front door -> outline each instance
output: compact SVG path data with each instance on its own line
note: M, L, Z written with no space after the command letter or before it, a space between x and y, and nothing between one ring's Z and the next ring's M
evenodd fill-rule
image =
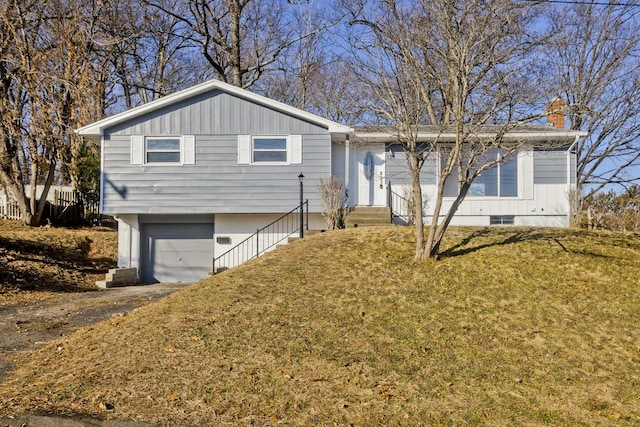
M368 144L358 147L357 152L357 159L358 175L357 179L358 183L358 206L386 206L385 175L385 155L384 144Z

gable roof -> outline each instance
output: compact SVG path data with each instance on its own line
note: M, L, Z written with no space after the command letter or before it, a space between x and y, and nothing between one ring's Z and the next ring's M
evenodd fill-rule
M76 130L77 134L88 137L101 137L105 129L143 115L210 91L219 90L246 100L312 123L328 129L329 133L349 133L351 128L316 115L240 88L218 80L210 80L205 82L117 114L87 125Z

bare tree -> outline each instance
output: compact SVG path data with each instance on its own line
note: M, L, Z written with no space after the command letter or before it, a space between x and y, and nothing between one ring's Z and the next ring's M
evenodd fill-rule
M326 41L320 33L315 33L302 40L282 55L274 65L274 70L255 85L258 90L267 97L278 100L294 107L307 110L311 101L311 93L321 77L329 51Z
M3 89L1 110L3 114L1 135L2 143L0 150L0 176L8 192L17 203L23 220L26 224L37 225L44 209L45 199L36 200L36 184L43 182L46 190L53 180L58 156L58 146L53 142L54 132L58 132L55 114L62 111L50 111L48 103L53 97L58 98L57 88L48 86L50 74L44 70L47 64L47 58L39 48L48 44L43 28L46 18L45 6L37 2L16 2L10 1L3 5L2 20L2 38L14 43L3 43L2 55L3 63L2 71ZM25 183L31 184L30 194L25 193Z
M294 13L294 8L302 8L306 2L299 2L275 0L201 0L184 1L175 0L170 3L153 0L144 0L148 4L179 21L182 25L173 32L174 36L183 38L199 50L221 80L243 88L251 87L265 72L269 72L284 52L300 41L322 31L336 22L317 22L311 30L300 30L300 17Z
M27 104L25 90L21 84L22 70L17 60L13 40L16 28L20 26L19 16L10 9L14 6L8 1L3 1L0 16L0 112L1 116L0 125L0 177L4 187L8 193L17 203L21 212L29 213L28 201L24 191L23 177L26 173L20 161L24 156L22 144L22 123Z
M365 99L368 95L356 77L356 73L347 60L338 56L330 56L320 69L317 78L313 81L314 85L310 89L308 110L336 122L352 124L362 122L369 111L363 107L361 100Z
M441 163L440 177L429 233L425 240L422 213L419 208L416 213L416 261L438 256L442 238L456 211L466 196L474 180L484 172L502 163L526 142L508 137L510 129L534 118L528 112L533 100L540 96L531 78L535 73L535 50L541 39L530 25L538 12L537 6L516 1L492 0L424 0L413 2L390 0L376 0L360 4L360 9L354 12L352 22L362 28L354 34L355 60L361 71L360 76L372 93L370 108L382 121L389 124L399 144L404 148L410 173L415 206L422 206L420 171L426 158L437 153ZM445 185L455 176L456 197L447 212L442 213ZM423 124L429 125L441 136L425 141L418 140Z
M363 94L361 88L348 62L343 58L331 53L331 47L318 40L320 37L316 35L304 40L281 61L277 71L270 73L254 86L256 90L268 97L341 123L359 123L365 112L361 101Z
M91 42L83 37L83 22L78 12L81 8L77 2L58 0L22 2L8 0L4 2L0 18L0 29L2 33L0 77L2 84L0 103L0 178L13 199L17 201L24 223L37 226L42 218L49 189L57 176L62 148L78 142L72 131L79 123L95 117L94 96L92 81L92 69L89 63ZM38 196L37 185L43 185L43 191ZM30 188L29 193L24 192L28 183Z
M640 102L640 76L638 72L640 52L640 15L637 7L630 5L607 5L581 2L549 8L548 22L555 35L548 49L550 83L568 104L569 129L587 131L590 135L578 144L577 151L578 175L578 191L587 198L610 184L626 185L640 180Z
M113 82L121 91L125 109L148 102L200 81L203 64L193 64L197 61L193 52L193 44L185 38L176 35L184 26L182 21L174 16L166 14L156 7L152 7L140 0L112 0L101 5L100 32L104 42L104 51L109 61L108 68L112 70ZM172 0L158 0L158 5L172 10L176 2Z

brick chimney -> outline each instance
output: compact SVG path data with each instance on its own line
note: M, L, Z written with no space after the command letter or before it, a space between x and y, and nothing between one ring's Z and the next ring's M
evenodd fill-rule
M564 101L560 98L554 98L547 106L546 112L547 120L547 125L555 127L561 129L565 129L565 109L566 105Z

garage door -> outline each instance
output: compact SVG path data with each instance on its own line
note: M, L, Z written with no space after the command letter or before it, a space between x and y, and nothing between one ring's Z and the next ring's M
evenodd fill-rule
M212 268L213 250L213 223L191 223L185 224L163 223L161 224L143 224L141 231L142 278L145 283L168 282L194 282L207 277Z

